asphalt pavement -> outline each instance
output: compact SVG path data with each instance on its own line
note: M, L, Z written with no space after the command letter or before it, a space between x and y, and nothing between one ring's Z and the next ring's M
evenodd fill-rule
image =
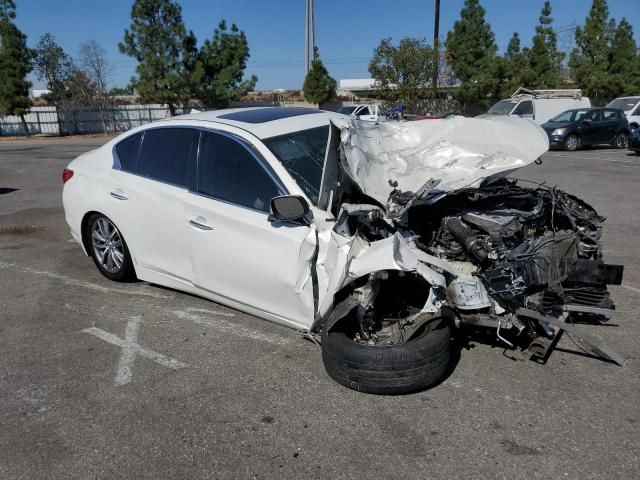
M627 358L623 368L585 355L566 335L544 367L502 348L477 342L463 352L455 370L445 382L430 391L399 397L374 396L351 391L332 381L324 371L319 348L291 330L194 296L143 283L116 284L103 277L70 236L61 205L61 171L72 158L107 141L101 138L0 141L0 479L173 478L384 478L627 479L640 478L640 324L638 318L640 302L640 157L621 150L601 149L545 153L542 165L528 166L513 176L557 186L579 195L606 217L605 260L626 265L624 285L611 288L618 312L607 326L582 326Z

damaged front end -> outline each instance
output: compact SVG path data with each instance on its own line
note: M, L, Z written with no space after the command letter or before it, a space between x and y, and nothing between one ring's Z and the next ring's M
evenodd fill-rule
M561 190L540 185L525 187L503 174L533 161L544 151L535 126L521 123L517 126L529 135L528 154L519 156L503 148L489 150L493 162L487 161L487 144L467 144L465 150L451 144L451 137L401 149L403 132L381 132L378 144L372 127L343 126L342 167L363 191L363 202L342 205L326 251L319 261L335 294L321 309L324 343L332 330L350 338L355 345L374 347L408 345L411 340L423 334L432 322L446 320L452 329L466 327L492 329L497 342L529 352L533 359L544 363L563 331L571 331L594 353L619 363L623 361L616 353L574 329L572 322L608 319L614 306L606 286L621 283L624 267L603 263L601 242L603 218L589 204ZM433 128L432 123L427 127L408 126L410 142L420 142L414 128ZM387 173L387 191L374 174ZM437 174L443 156L449 167ZM380 170L377 160L381 157L388 168ZM403 190L398 184L413 185L414 190Z

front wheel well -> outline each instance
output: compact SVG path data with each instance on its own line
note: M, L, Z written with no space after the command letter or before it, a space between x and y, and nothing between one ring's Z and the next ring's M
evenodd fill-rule
M102 214L97 211L88 211L83 217L81 223L81 237L82 243L85 249L86 256L91 256L90 250L91 246L88 233L89 220L92 216Z

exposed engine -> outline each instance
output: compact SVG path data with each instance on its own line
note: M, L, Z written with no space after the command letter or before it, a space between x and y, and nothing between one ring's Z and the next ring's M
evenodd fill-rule
M571 309L591 313L613 308L606 285L621 283L622 267L603 264L600 244L601 226L605 219L583 201L558 189L541 186L525 188L512 181L503 180L478 188L468 188L425 199L418 199L415 195L394 191L390 199L394 211L400 213L391 218L375 207L344 212L347 218L338 222L337 231L345 234L358 235L373 243L398 232L408 238L423 252L447 261L459 274L449 282L446 291L429 292L442 298L440 314L446 309L457 322L497 328L497 337L513 346L500 332L511 330L517 336L525 333L529 344L540 335L552 339L558 331L542 318L559 316ZM379 273L352 285L363 300L356 311L357 327L353 330L354 340L369 343L392 343L400 341L420 326L425 310L416 299L416 292L423 292L422 301L430 290L416 274L390 271L386 276ZM542 317L536 319L521 312L535 312Z

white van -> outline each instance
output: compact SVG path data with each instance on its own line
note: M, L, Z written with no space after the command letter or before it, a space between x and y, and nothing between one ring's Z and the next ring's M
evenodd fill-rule
M640 96L634 96L630 97L619 97L610 102L606 107L616 109L622 110L625 114L629 123L630 130L634 130L640 126Z
M587 108L591 107L590 99L582 96L581 89L529 90L521 87L508 99L501 100L494 104L485 115L511 115L529 119L540 125L545 123L552 118L566 110L578 108Z

